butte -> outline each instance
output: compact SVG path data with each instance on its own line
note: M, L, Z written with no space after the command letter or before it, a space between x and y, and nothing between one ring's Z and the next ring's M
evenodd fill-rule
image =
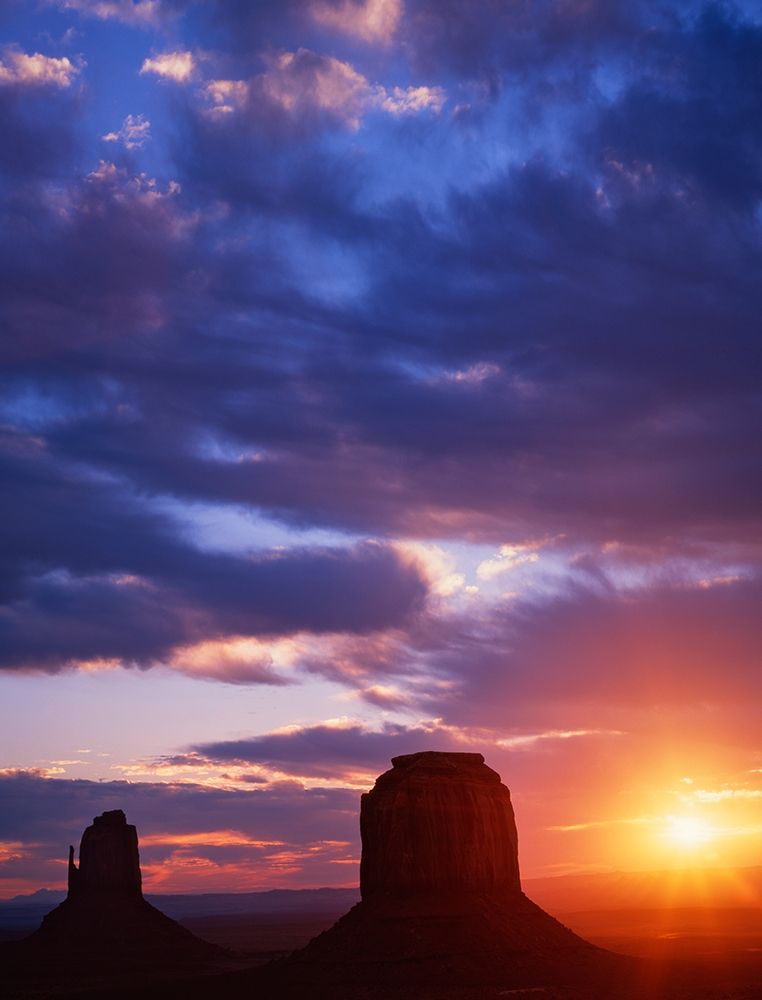
M81 838L79 868L74 863L74 847L69 848L68 897L44 918L40 927L33 935L20 943L22 956L40 972L59 976L63 981L108 978L119 972L154 974L199 971L225 955L222 950L199 939L143 899L136 826L128 824L123 810L113 810L96 817Z
M517 831L509 790L480 754L425 751L393 758L392 765L361 798L361 902L300 952L269 968L261 988L263 996L365 996L501 996L528 990L549 996L588 996L616 995L637 963L589 944L540 908L521 891Z

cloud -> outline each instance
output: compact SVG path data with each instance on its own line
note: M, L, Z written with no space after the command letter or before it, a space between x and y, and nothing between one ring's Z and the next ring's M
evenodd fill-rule
M102 140L108 142L120 142L128 149L141 148L150 137L151 123L140 114L135 116L129 115L125 118L119 130L106 133L102 136Z
M175 427L169 461L130 429L92 426L60 436L60 446L138 478L143 486L191 499L259 505L277 516L362 532L455 537L464 533L501 544L564 533L583 544L616 541L656 546L724 543L758 535L758 509L744 484L758 446L748 432L758 418L758 404L748 377L759 248L752 218L730 220L701 204L689 203L658 177L636 192L602 161L603 174L588 177L584 169L603 152L588 137L574 171L534 158L450 194L439 226L407 199L383 206L368 201L373 179L366 155L329 155L318 137L274 129L269 143L226 113L214 125L191 116L190 139L182 148L185 191L201 191L235 209L176 274L195 312L231 330L242 310L249 310L263 351L276 360L267 379L253 356L248 367L259 393L232 404L220 381L205 397L225 453L258 451L258 463L211 459L194 448L195 422ZM335 273L360 273L357 295L344 309L318 301L290 266L299 251L310 261L331 250L342 256ZM215 107L238 110L260 124L248 82L221 80L208 85ZM199 384L214 340L195 329L185 334L184 370ZM331 333L319 365L311 351L309 314ZM172 385L173 344L168 337L163 356L170 366L154 405L180 394ZM363 364L348 352L353 330L374 355ZM150 396L145 376L129 375L130 391ZM249 257L239 249L267 226L272 227ZM717 351L717 331L726 324L734 331ZM227 377L242 381L241 351ZM490 377L446 378L446 373L485 372ZM287 329L292 358L278 348ZM110 453L103 443L109 436L123 445ZM184 308L176 295L170 303L176 317ZM340 100L331 115L350 113Z
M48 185L41 190L18 186L13 200L5 203L6 221L27 219L27 238L24 249L13 256L7 235L0 248L8 267L7 289L9 293L7 321L29 348L34 340L39 351L53 347L54 329L67 328L70 345L107 339L136 325L155 330L165 321L161 297L198 219L181 205L179 184L170 180L164 186L145 174L136 175L110 161L104 161L75 183ZM90 271L90 281L80 281L85 269ZM38 288L33 296L28 291L32 280ZM12 273L19 282L14 294Z
M203 92L210 104L212 114L226 114L244 106L248 98L249 92L248 84L241 80L229 80L219 79L210 81L204 85Z
M165 79L169 79L177 83L186 83L195 75L195 61L192 51L175 51L162 53L144 60L139 71L141 75L148 73L153 74Z
M7 895L41 886L65 886L67 845L76 844L94 816L108 809L122 808L138 829L144 885L147 892L228 891L234 883L239 891L272 888L356 884L359 859L359 796L356 791L340 788L306 789L292 781L261 788L248 786L236 791L184 784L72 781L64 779L49 780L27 771L0 776L0 882L0 894Z
M82 64L75 64L67 57L49 57L38 52L28 54L18 49L10 47L5 49L0 57L0 87L8 86L21 87L52 87L62 89L69 88L82 69Z
M21 197L21 192L31 184L54 180L60 183L70 170L79 150L78 96L73 92L76 88L44 87L0 84L0 128L6 140L0 146L0 176L8 177L15 186L11 197L6 199L3 214L6 222L12 217Z
M275 685L288 683L288 679L277 671L275 658L291 667L298 658L299 643L294 640L263 641L251 637L203 640L195 644L174 648L169 665L189 676L217 680L227 683L249 684L262 683Z
M389 90L380 86L376 92L376 101L382 109L394 115L413 114L428 110L440 113L447 97L441 87L418 86L409 88L394 87Z
M159 25L172 8L172 4L165 3L164 0L48 0L49 3L55 4L63 11L74 11L80 14L102 20L113 20L134 27L147 28Z
M525 733L543 731L558 739L563 732L600 731L600 712L605 710L612 730L642 729L654 709L669 717L679 714L681 732L705 728L707 706L734 717L740 730L746 706L756 704L760 691L755 666L762 634L754 612L760 589L759 575L707 589L694 579L678 576L675 569L665 578L652 577L637 586L616 585L603 570L570 570L540 586L525 586L510 596L432 607L404 628L391 630L369 642L348 637L302 650L301 667L346 687L371 704L440 718L445 726L499 728L505 724L505 706L509 704L512 735L495 737L500 745L518 747Z
M60 483L58 514L46 508L45 488L27 493L27 514L47 526L36 544L37 564L27 567L29 547L14 566L14 552L19 552L21 533L7 552L7 601L2 622L3 667L55 671L65 667L120 663L148 666L167 659L188 673L241 683L283 683L277 672L270 672L266 653L254 658L246 647L208 645L210 639L356 631L364 633L400 624L420 610L426 597L426 584L417 567L382 545L369 543L345 549L266 554L258 558L205 554L182 543L169 526L82 484ZM86 511L98 511L101 528L85 542ZM61 546L53 537L61 521L67 524L68 539ZM150 545L151 556L130 551L130 539L141 546ZM96 535L104 542L99 553L94 548ZM76 495L90 494L80 507Z
M560 732L529 733L524 747L508 749L493 746L485 731L469 734L431 724L377 732L348 724L294 728L230 745L233 755L276 758L279 766L294 773L322 761L329 778L316 777L312 788L294 780L263 779L258 764L245 765L225 787L178 781L92 781L45 777L40 772L6 771L0 774L0 895L65 885L67 844L77 844L86 825L103 810L121 808L138 828L145 887L148 892L220 891L358 884L360 789L330 785L330 776L349 775L365 787L390 764L386 754L420 749L461 749L483 751L511 790L523 839L521 860L524 873L566 853L565 841L575 830L621 828L623 837L632 824L635 849L643 843L642 824L663 824L674 811L674 799L664 785L665 750L658 740L639 745L626 735ZM758 833L758 795L702 802L702 807L717 811L717 829L749 834L749 856L753 864L754 833ZM612 861L612 840L592 837L575 846L577 861ZM707 768L713 775L726 766L723 754L712 753ZM693 768L700 768L699 743L683 751ZM633 775L631 757L637 751L643 771ZM672 743L669 756L680 767L680 754Z
M358 128L364 111L372 97L372 89L368 81L349 64L333 57L320 56L305 49L300 49L296 52L284 52L274 56L268 69L260 79L261 91L274 105L291 114L303 114L306 109L314 109L335 115L352 128Z
M209 775L224 767L226 778L240 780L251 771L261 779L275 780L287 774L316 787L339 781L364 789L371 785L375 776L387 770L393 756L425 750L483 753L489 766L496 769L511 790L524 840L522 863L524 872L564 850L563 838L546 837L547 826L577 821L582 801L589 816L610 802L611 790L632 786L631 755L641 743L629 733L592 727L580 728L533 728L521 723L521 707L503 702L500 718L491 726L457 726L434 719L403 724L390 722L374 728L346 718L315 725L293 725L274 732L244 738L203 744L191 752L169 758L176 768L184 765L189 775L202 766ZM642 808L653 800L672 805L672 796L664 791L658 764L663 762L663 748L656 738L641 755L643 782L624 796L625 807ZM692 748L687 755L700 768L699 759ZM647 784L658 773L657 789ZM719 766L715 755L709 767Z
M536 562L539 557L534 549L539 548L537 544L530 543L525 545L504 545L500 547L496 558L485 560L477 566L477 575L479 579L487 581L511 571L521 566Z
M590 0L581 4L571 0L550 4L496 4L491 0L407 0L405 14L405 45L413 65L421 72L451 74L464 79L482 79L498 86L502 76L525 79L544 74L546 83L558 65L563 66L571 60L583 63L591 52L596 52L605 58L623 47L638 45L652 25L654 16L650 5L628 0Z
M339 32L351 35L369 43L378 42L387 45L397 32L403 11L403 0L322 0L314 0L309 6L310 16L318 23Z
M416 86L387 88L380 84L374 84L347 62L301 48L295 52L283 51L266 57L267 70L249 81L218 79L207 82L202 90L210 105L212 116L245 108L250 117L258 118L268 106L287 118L303 124L321 116L341 123L351 130L358 130L365 115L374 109L395 116L419 114L423 112L439 113L447 97L441 87Z
M15 459L7 467L17 495L5 577L15 660L58 668L53 641L76 662L153 662L158 655L201 676L233 680L291 677L272 656L272 637L322 636L323 646L301 646L303 668L331 676L375 705L421 706L443 716L486 704L488 712L512 698L541 712L540 680L568 703L583 691L591 703L644 704L648 698L747 696L755 635L749 613L762 543L757 332L760 305L755 113L759 29L726 11L655 22L642 48L646 20L628 42L623 5L551 5L530 31L520 5L485 19L483 5L410 3L403 23L410 73L379 84L378 52L329 57L297 46L298 4L256 10L283 28L261 73L259 43L218 53L203 112L195 88L173 90L174 169L157 180L107 161L75 173L78 109L71 88L3 86L0 112L9 141L0 152L13 191L2 207L3 413ZM460 564L411 568L400 544L300 546L282 555L201 553L163 512L167 503L188 519L270 517L297 531L326 526L339 535L460 546ZM520 571L536 589L491 605L467 593L468 577L497 580L545 537L554 579L528 561ZM680 637L660 620L659 600L689 629L689 609L716 630L681 654ZM440 95L477 92L485 105L466 122L446 114ZM603 552L620 553L613 583L579 578L582 557L595 564ZM64 611L101 614L78 634ZM321 573L332 581L344 618L320 591ZM566 89L588 95L573 114ZM190 52L195 39L179 33L176 52ZM643 581L643 566L660 565L664 575ZM711 677L732 659L725 688ZM664 687L656 692L655 662L663 660ZM167 601L163 622L150 602ZM606 643L624 651L613 665ZM119 636L120 619L136 634Z
M233 764L259 764L276 771L305 778L331 778L335 780L372 781L376 774L386 769L391 758L400 753L411 753L421 749L462 750L472 748L472 742L437 722L415 725L388 723L376 731L350 720L339 720L334 723L309 726L295 726L261 736L244 739L201 744L193 748L194 752L211 761Z
M11 434L4 437L3 468L16 482L15 498L4 509L3 660L3 666L55 671L70 665L120 662L148 666L168 658L177 669L236 682L283 683L283 678L268 668L268 650L232 640L293 635L300 632L322 634L353 632L364 634L404 624L424 608L429 586L424 569L413 557L388 545L370 541L342 547L296 548L235 555L201 550L184 540L176 522L123 492L51 462L40 440Z
M610 157L624 166L630 184L635 184L643 171L650 171L688 198L719 199L737 207L753 208L762 194L759 165L762 154L762 138L757 127L762 107L759 96L762 81L762 26L743 21L734 9L707 3L687 32L666 33L657 40L657 50L670 68L647 64L637 78L630 82L621 99L604 113L600 124L600 141ZM720 136L733 134L733 141L728 144Z
M460 636L453 621L446 653L438 665L456 684L433 701L432 709L457 724L497 722L503 704L510 703L526 720L543 718L582 726L594 724L604 703L615 725L615 711L698 709L705 705L740 707L759 696L759 685L754 666L762 637L754 609L760 595L759 576L709 590L689 581L651 581L643 587L619 588L581 578L553 595L525 595L489 612L480 624L463 622Z

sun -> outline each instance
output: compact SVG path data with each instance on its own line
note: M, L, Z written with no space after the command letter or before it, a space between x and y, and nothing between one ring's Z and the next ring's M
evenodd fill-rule
M710 842L715 838L716 832L710 824L699 817L689 816L669 816L666 823L665 835L671 840L683 848L692 848L701 846Z

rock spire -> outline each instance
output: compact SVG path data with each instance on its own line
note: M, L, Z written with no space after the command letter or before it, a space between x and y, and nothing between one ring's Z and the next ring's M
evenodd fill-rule
M79 869L74 863L74 846L69 847L68 882L68 894L70 898L83 895L106 893L142 896L137 830L135 826L128 824L124 812L118 809L106 812L94 818L92 825L86 828L81 839Z
M102 813L84 830L79 849L79 867L75 863L73 846L69 848L67 899L44 917L41 927L29 938L22 942L22 955L27 964L36 962L51 976L60 975L63 981L83 984L101 976L113 976L123 973L162 974L171 969L186 972L205 968L219 960L222 954L220 949L199 939L146 901L142 894L137 828L128 823L124 811L117 809Z

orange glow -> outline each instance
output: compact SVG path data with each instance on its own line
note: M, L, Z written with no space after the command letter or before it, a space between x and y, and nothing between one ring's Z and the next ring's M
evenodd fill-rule
M220 830L207 832L171 834L154 834L141 837L141 845L146 846L175 846L186 847L190 845L218 847L235 847L242 846L260 848L283 846L284 841L272 840L259 840L253 839L235 830Z
M692 848L709 843L715 839L717 834L715 828L702 818L693 816L669 816L664 835L682 848Z
M18 841L0 841L0 863L4 863L24 857L28 852L29 845Z
M249 840L235 831L218 831L207 834L153 836L141 838L141 846L170 846L168 857L155 861L142 859L143 887L149 892L231 891L231 886L235 886L235 891L257 891L288 887L295 883L300 888L321 886L325 884L324 874L311 877L314 863L330 865L337 863L351 866L343 886L350 887L357 885L357 858L347 857L351 845L344 841L319 841L302 845L291 845L287 843ZM251 857L212 858L204 856L202 848L207 847L260 847L262 854L255 863Z

